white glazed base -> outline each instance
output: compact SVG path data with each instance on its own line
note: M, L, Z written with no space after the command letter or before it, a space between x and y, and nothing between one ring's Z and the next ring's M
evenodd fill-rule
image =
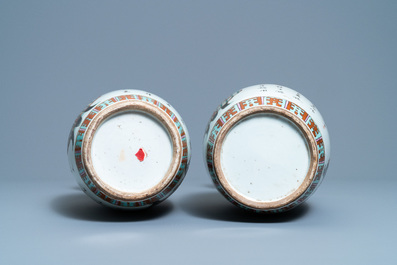
M188 131L181 117L171 105L161 98L148 92L137 90L118 90L103 95L87 106L85 110L78 116L73 125L68 140L68 156L71 170L82 190L91 198L103 205L119 209L142 209L160 203L170 196L180 185L186 174L190 160L190 143Z
M235 92L219 105L209 121L204 138L204 158L209 173L217 189L228 201L244 209L257 212L274 213L291 210L305 201L312 195L321 183L327 171L330 157L330 145L329 136L325 122L315 105L298 92L282 86L269 84L262 84L245 88Z
M310 161L310 152L308 149L306 140L296 125L284 117L276 114L258 114L249 117L239 122L232 128L228 132L223 142L220 158L223 172L232 189L249 200L260 202L271 202L280 200L288 196L297 190L303 182L308 172Z
M158 185L162 180L171 164L173 152L172 142L166 130L162 124L153 117L142 112L134 111L130 111L120 114L114 115L102 123L96 131L93 138L91 149L91 154L93 166L97 174L105 184L116 190L129 193L139 193L144 192Z

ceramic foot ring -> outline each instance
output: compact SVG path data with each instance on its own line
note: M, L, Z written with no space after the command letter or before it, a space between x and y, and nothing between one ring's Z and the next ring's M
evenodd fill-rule
M329 164L330 151L328 131L320 114L311 102L295 91L285 87L274 85L258 85L243 89L235 93L219 106L208 125L207 131L204 139L204 147L205 159L208 170L218 190L232 203L245 209L261 212L281 212L292 209L306 200L315 190L321 182Z
M172 194L180 184L186 173L190 158L190 144L187 130L180 116L173 107L159 97L147 92L136 90L120 90L103 95L87 107L77 119L71 131L68 143L68 153L71 169L78 183L85 193L99 203L111 207L127 209L145 208L162 201Z

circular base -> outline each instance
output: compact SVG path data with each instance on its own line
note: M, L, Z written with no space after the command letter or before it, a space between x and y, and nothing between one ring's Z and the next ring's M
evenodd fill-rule
M91 153L93 167L98 175L105 184L120 191L130 193L141 193L159 184L162 180L171 164L173 152L172 142L164 126L151 116L142 112L132 111L128 111L110 117L99 126L92 140Z
M271 114L258 114L249 117L241 121L228 131L222 146L220 159L221 159L222 170L229 185L241 195L251 200L263 202L270 202L279 200L288 196L299 188L307 174L310 163L310 151L308 150L306 140L297 127L297 126L282 116Z
M90 178L102 192L113 198L126 201L135 201L153 197L163 190L172 180L177 173L182 154L181 140L178 130L169 116L152 104L139 101L123 101L110 106L97 114L88 128L83 140L82 153L84 165Z
M258 106L239 113L228 121L222 128L215 143L214 150L214 165L216 174L223 189L234 199L247 207L259 210L269 210L284 206L295 200L306 191L313 179L317 165L317 147L314 138L305 123L289 112L282 109L269 106Z

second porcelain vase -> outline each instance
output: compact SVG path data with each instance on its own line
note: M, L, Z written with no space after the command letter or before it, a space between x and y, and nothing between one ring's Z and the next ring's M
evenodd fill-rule
M218 190L232 203L245 209L260 212L281 212L289 210L304 202L317 188L325 176L330 160L330 142L326 125L318 109L306 98L298 92L283 86L266 84L253 86L237 91L222 103L214 113L208 125L204 139L204 150L206 166Z

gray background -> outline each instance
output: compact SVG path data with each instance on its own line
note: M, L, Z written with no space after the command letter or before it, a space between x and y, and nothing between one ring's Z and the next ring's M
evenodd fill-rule
M394 1L0 1L0 33L1 143L2 147L0 196L2 203L0 218L0 264L68 264L130 262L196 264L221 262L231 264L255 263L336 264L391 264L396 262L396 179L394 168L396 162L395 117L397 42L397 5ZM287 86L299 91L317 105L328 125L332 144L332 161L326 179L313 197L301 207L288 213L275 216L257 216L244 212L230 204L213 188L203 164L201 149L204 130L209 117L222 100L238 89L260 83L273 83ZM137 88L155 93L170 102L184 118L191 136L193 150L191 166L183 185L164 203L145 212L116 212L97 205L80 191L70 173L66 155L67 136L74 120L85 105L100 95L114 89Z

